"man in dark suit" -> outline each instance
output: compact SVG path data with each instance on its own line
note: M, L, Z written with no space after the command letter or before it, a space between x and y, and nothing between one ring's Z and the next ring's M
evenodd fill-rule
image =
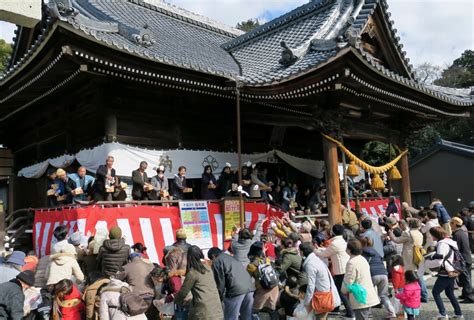
M146 186L149 185L147 174L145 171L147 168L147 162L143 160L140 164L139 168L136 170L132 171L132 181L133 185L132 190L132 196L133 200L147 200L148 198L148 190L145 190Z
M113 169L114 157L109 155L106 160L106 164L99 166L96 172L96 176L94 184L94 199L97 201L112 201L112 196L113 192L107 192L107 187L115 185L115 179L116 173L114 167Z

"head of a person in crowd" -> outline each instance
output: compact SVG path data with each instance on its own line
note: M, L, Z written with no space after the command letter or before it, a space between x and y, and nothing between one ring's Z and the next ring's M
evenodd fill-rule
M204 275L207 271L207 269L203 263L202 260L204 260L204 256L202 251L198 246L194 245L193 245L189 247L187 254L187 272L191 271L189 270L194 270Z
M63 180L63 181L67 179L67 175L66 171L60 168L56 170L56 175L58 179Z
M427 213L427 215L428 219L432 220L437 219L437 215L436 211L432 210L429 210Z
M402 208L405 209L409 208L409 204L406 202L402 202Z
M289 249L293 247L295 243L294 244L293 240L288 237L284 239L283 239L281 243L282 247L285 249Z
M134 252L138 253L143 254L145 253L147 249L142 243L138 242L134 244L131 248Z
M466 208L463 208L459 211L458 216L462 219L470 216L470 212L469 208L465 207Z
M351 256L357 256L361 254L362 254L362 245L360 241L356 239L352 239L348 241L347 246L346 252Z
M394 204L395 202L395 197L391 196L389 198L389 204Z
M306 296L307 288L307 284L303 284L299 286L298 292L298 296L300 301L304 301Z
M370 238L366 237L362 237L361 239L360 237L360 242L363 248L369 247L373 247L373 240Z
M157 174L159 178L163 178L165 173L165 167L163 165L159 165L156 169Z
M143 172L146 170L148 165L146 161L141 161L139 165L139 169L142 173Z
M448 233L441 227L440 226L436 226L429 229L429 231L434 241L439 241L449 237Z
M20 272L15 278L21 285L23 289L27 289L33 286L34 286L35 280L35 275L33 271L29 270L25 270L25 271Z
M203 174L209 175L212 174L212 166L208 165L207 164L204 168L204 170Z
M405 281L405 283L409 284L410 283L414 283L419 281L419 278L416 272L412 270L407 270L404 275Z
M243 177L248 175L248 166L244 165L246 166L243 166L241 170L242 170L242 175Z
M314 249L313 244L310 242L304 242L299 245L300 254L304 257L306 258L307 257L312 253L313 253Z
M186 230L183 228L181 228L176 231L176 235L175 236L177 241L186 241L187 237Z
M26 255L23 251L15 250L7 257L6 262L8 264L14 267L19 270L21 269L21 267L25 265L25 259Z
M77 231L79 232L75 232L72 234L71 235L68 240L69 243L76 247L80 245L82 240L82 236L81 232Z
M225 174L227 175L231 174L231 167L229 163L226 163L226 164L223 169L221 173L221 174Z
M255 241L251 246L247 255L247 257L251 260L255 259L256 258L263 258L265 257L264 250L264 243L260 241Z
M223 252L220 248L216 247L212 247L208 252L207 255L209 260L214 261L219 255L223 253Z
M122 231L120 227L116 226L114 227L112 227L109 232L109 238L112 239L121 239L122 237Z
M305 221L301 224L300 231L302 233L310 233L312 229L312 226L310 222L309 221Z
M360 222L360 229L363 233L364 232L368 230L372 229L372 220L369 218L365 219Z
M181 166L178 168L178 172L179 176L184 177L185 177L186 173L186 168L185 166Z
M334 226L333 224L332 230L332 234L335 236L342 236L344 232L344 228L345 229L343 225L341 224L335 224Z
M450 223L452 230L456 230L462 227L463 223L462 219L458 217L453 217L450 221Z
M291 232L288 236L287 238L290 239L293 243L293 245L296 245L300 238L299 234L295 232Z
M82 166L80 166L77 171L77 175L81 178L84 178L86 175L86 168Z
M106 159L106 165L108 168L112 168L114 163L114 157L109 155Z
M281 188L284 188L286 185L287 184L285 180L281 180L280 183Z
M294 192L298 191L298 187L296 183L293 183L291 187Z
M259 169L256 164L253 164L251 168L253 169L251 171L253 175L258 175L259 173Z
M398 223L396 219L393 217L390 217L386 218L385 222L387 226L391 229L395 228L396 227Z
M410 229L415 230L420 228L421 227L421 223L419 219L415 218L409 218L408 221L408 225Z
M57 226L53 232L53 235L54 237L58 242L66 239L68 232L68 230L66 226L64 225L59 225L61 226Z
M48 169L47 173L47 177L52 180L55 180L57 178L56 171L55 169L51 168L49 169Z
M328 220L322 219L319 224L319 230L322 232L329 231L330 229L330 224Z
M400 220L398 224L399 224L399 228L403 231L409 230L408 229L408 222L405 220Z
M248 240L252 239L252 235L251 231L248 228L244 228L240 230L238 234L238 240Z
M392 256L391 265L392 268L398 266L404 266L403 257L400 255L395 255L393 258Z
M63 300L64 296L70 295L73 289L73 282L69 279L63 279L54 285L53 293L56 299Z

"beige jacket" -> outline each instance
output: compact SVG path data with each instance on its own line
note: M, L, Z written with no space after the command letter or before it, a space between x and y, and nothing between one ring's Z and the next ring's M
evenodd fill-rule
M50 256L51 261L48 267L47 274L48 276L47 285L54 284L64 279L69 279L74 281L73 276L78 283L82 282L84 280L84 276L76 259L75 254L63 253L58 253Z
M418 270L417 266L413 262L413 251L414 245L423 246L423 235L419 230L415 229L410 229L410 231L404 231L400 237L391 237L394 242L397 243L403 244L402 255L405 271L410 270Z
M368 308L377 305L380 301L374 286L372 282L370 271L370 267L367 260L361 255L350 258L346 267L346 271L343 282L349 284L357 283L366 289L367 293L366 304L361 304L357 302L352 294L349 294L349 299L351 307L356 310L361 309ZM343 283L341 290L344 295L349 293L346 286Z
M316 249L314 253L318 256L322 258L327 258L331 260L332 267L331 271L333 275L338 275L346 273L346 265L350 257L346 252L347 244L342 235L339 236L336 236L331 239L330 245L326 248L322 248Z

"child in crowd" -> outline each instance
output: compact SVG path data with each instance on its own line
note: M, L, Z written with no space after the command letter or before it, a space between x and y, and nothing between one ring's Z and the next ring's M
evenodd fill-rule
M408 319L413 319L420 314L421 296L421 288L419 284L418 275L413 271L409 270L405 272L405 284L403 288L402 292L396 293L395 295L400 301L406 314Z
M291 276L287 279L285 287L280 296L280 303L281 307L285 310L286 319L291 319L294 313L294 311L299 301L298 286L297 277Z
M64 279L55 284L53 294L54 292L53 319L74 320L81 320L82 318L81 314L85 311L85 306L81 299L81 293L73 283L70 279Z
M394 257L393 261L392 262L392 281L394 292L394 293L398 293L404 287L405 283L405 275L404 277L405 272L402 257L398 255L398 256Z
M299 302L294 311L293 318L289 318L292 320L313 320L314 318L314 312L312 311L309 312L304 304L305 296L306 296L307 286L306 284L299 286Z

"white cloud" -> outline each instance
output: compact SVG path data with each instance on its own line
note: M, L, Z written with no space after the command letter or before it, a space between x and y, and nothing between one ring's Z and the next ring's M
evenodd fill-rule
M13 39L14 35L14 30L16 30L16 25L7 22L1 21L0 22L0 39L4 39L7 43L11 43Z

